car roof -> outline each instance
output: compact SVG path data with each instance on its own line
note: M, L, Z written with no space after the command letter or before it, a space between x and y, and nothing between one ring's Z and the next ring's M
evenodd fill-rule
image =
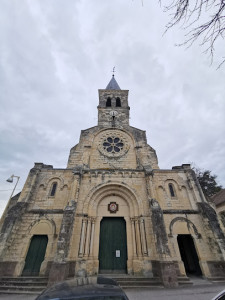
M217 298L225 294L225 289L223 290L215 296L212 300L214 300L219 299Z

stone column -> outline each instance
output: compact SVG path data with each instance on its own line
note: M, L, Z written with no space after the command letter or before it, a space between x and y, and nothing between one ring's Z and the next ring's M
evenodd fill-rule
M79 256L83 256L84 252L84 245L85 237L86 227L87 221L86 219L82 219L82 222L81 235L79 250Z
M137 255L137 248L136 241L135 226L135 222L134 218L131 218L132 235L133 245L133 256L136 257Z
M137 250L137 254L138 256L142 256L141 242L140 238L140 234L139 221L137 217L135 220L135 222L136 240Z
M143 253L146 257L148 255L146 243L146 236L145 229L144 220L142 217L140 220L141 235L141 239L142 245Z
M86 235L85 250L85 254L83 255L88 256L89 256L89 252L90 248L89 249L90 244L90 240L91 228L91 220L89 217L87 220L87 226Z
M95 224L95 220L93 217L91 220L91 234L90 249L90 256L93 256L93 248L94 236Z

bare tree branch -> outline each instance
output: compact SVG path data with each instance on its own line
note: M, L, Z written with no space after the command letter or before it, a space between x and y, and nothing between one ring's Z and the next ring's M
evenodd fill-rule
M225 0L171 0L170 4L164 6L164 11L168 12L172 12L171 21L167 24L166 31L170 29L174 26L180 24L182 28L189 31L185 35L185 41L178 46L187 45L189 47L198 40L200 40L200 45L205 47L204 53L209 53L212 62L214 54L216 42L220 39L224 39L225 31ZM218 67L218 68L225 62L225 58L222 58L222 61ZM162 4L163 0L158 1ZM207 21L203 20L207 18Z

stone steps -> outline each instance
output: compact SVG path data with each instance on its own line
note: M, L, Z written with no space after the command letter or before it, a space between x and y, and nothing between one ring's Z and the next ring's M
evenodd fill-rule
M223 277L212 277L207 279L214 283L224 283L225 282L225 278Z
M46 282L26 282L22 281L24 282L12 281L7 281L1 280L0 285L1 286L19 286L23 287L24 285L34 287L45 286L47 285Z
M113 279L123 288L163 288L164 286L160 278L159 277L149 278L135 276L129 275L122 275L122 277L119 273L118 275L112 274L104 274L103 276L112 278ZM179 286L188 286L193 285L193 281L192 283L189 278L185 276L182 276L178 277L178 282Z
M185 286L189 285L193 285L193 282L189 280L191 279L185 276L179 276L178 279L178 285L180 286L187 285Z
M47 282L48 280L48 278L46 277L39 277L33 276L33 277L31 276L27 277L29 276L13 277L5 276L0 278L0 281L4 280L5 281L12 281L12 280L20 282L24 281L27 282L37 282L42 281Z
M119 276L111 276L111 278L115 280L119 285L122 288L163 288L163 286L161 280L158 278L150 278L131 276L121 276L117 275Z
M0 281L0 293L4 293L17 294L17 293L22 294L39 294L47 287L48 279L49 278L41 277L2 277Z
M47 286L48 278L44 277L3 277L0 281L0 293L21 294L40 294ZM118 274L119 275L111 274L105 274L104 277L112 278L114 280L124 289L145 288L154 288L158 289L160 288L164 288L163 284L160 278L156 277L152 278L148 278L128 275L124 275ZM191 285L193 284L188 277L178 277L178 281L179 285ZM219 279L224 280L224 278L212 278L218 281Z
M7 290L9 291L1 290L0 288L0 295L3 294L21 294L26 295L24 294L30 295L34 295L38 296L41 292L24 291L16 290Z

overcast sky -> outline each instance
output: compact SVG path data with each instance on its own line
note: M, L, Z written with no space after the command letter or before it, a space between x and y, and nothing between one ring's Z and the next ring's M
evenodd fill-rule
M0 132L1 136L0 159L0 202L2 211L6 205L15 183L7 183L6 179L13 174L21 177L16 192L21 191L28 173L36 161L51 164L57 168L66 168L70 148L79 142L80 130L95 126L97 121L98 89L104 89L111 79L113 66L117 67L115 77L121 89L129 89L129 102L131 109L130 125L147 131L148 142L157 152L160 169L170 169L176 165L193 162L202 169L208 169L218 176L218 183L225 185L225 67L215 70L224 54L224 43L217 43L214 62L210 67L210 59L202 53L203 49L197 44L188 49L174 46L184 40L184 32L177 27L163 35L169 16L159 5L157 1L145 1L142 7L142 0L44 0L0 0Z

